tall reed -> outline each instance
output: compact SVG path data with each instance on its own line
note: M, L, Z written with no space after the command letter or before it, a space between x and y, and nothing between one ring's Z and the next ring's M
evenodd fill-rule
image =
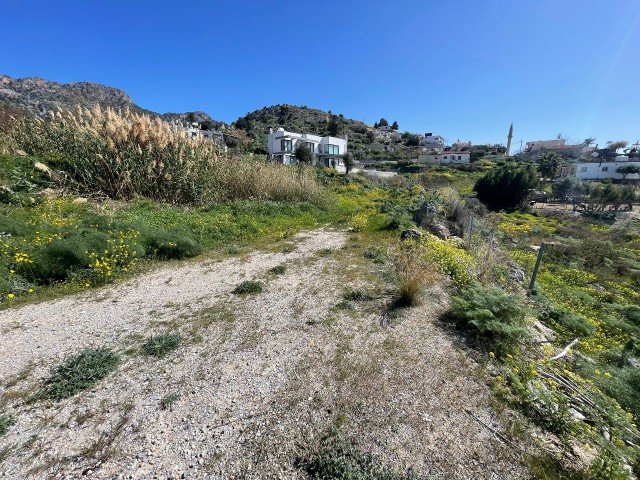
M52 166L64 171L61 180L66 188L88 195L101 195L116 199L130 199L136 195L172 203L200 204L242 199L271 200L313 200L320 194L313 171L276 165L260 160L228 155L220 145L203 138L190 138L184 129L147 116L127 111L116 111L97 106L90 110L79 106L75 111L59 111L51 113L48 119L19 118L9 134L10 143L29 154L48 159Z

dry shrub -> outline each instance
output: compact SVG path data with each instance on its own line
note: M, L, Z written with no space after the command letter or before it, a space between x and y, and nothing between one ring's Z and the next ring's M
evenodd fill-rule
M261 160L241 158L227 155L221 145L203 138L190 138L184 129L164 122L159 119L126 111L115 111L97 106L90 110L78 106L75 112L56 111L47 120L24 118L18 121L9 136L16 146L31 155L42 157L64 172L63 185L82 194L106 196L110 198L128 200L136 195L172 203L199 204L244 199L269 200L312 200L317 197L319 190L312 170L271 164Z
M412 242L406 242L398 247L390 256L393 263L397 284L396 304L400 306L413 306L418 305L421 301L426 287L434 285L440 278L436 265L427 261L419 245Z

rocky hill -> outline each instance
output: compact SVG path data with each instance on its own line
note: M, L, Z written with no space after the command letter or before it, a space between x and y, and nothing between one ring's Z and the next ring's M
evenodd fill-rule
M26 110L35 115L44 115L48 112L57 108L72 109L79 105L89 108L96 104L117 109L128 109L138 112L160 117L169 122L187 123L192 121L201 122L209 121L215 125L221 122L216 122L206 113L201 111L181 113L170 113L160 114L143 108L135 104L128 94L119 89L91 82L81 82L62 84L36 77L17 79L4 75L0 75L0 103Z

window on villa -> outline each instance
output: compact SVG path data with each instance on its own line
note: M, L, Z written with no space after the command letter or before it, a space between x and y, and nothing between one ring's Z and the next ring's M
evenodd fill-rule
M461 160L461 156L458 156L458 160Z
M608 171L608 167L603 167L602 170L604 172Z
M335 155L339 155L339 145L325 144L324 147L324 153L326 154Z
M315 152L315 144L311 142L307 142L306 145L309 150L313 153Z
M293 150L292 140L283 140L285 139L281 140L281 151L289 151L289 152Z
M444 156L443 159L447 159L447 156Z

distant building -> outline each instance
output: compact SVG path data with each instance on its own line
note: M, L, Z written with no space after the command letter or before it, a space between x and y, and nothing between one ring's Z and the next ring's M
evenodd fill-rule
M333 168L342 172L346 171L342 157L347 151L347 140L339 138L328 136L323 137L310 134L303 134L285 131L282 127L274 132L271 128L268 137L268 158L275 162L287 165L293 165L298 163L295 155L295 151L298 145L305 145L314 154L315 162L315 166Z
M565 139L560 138L553 140L542 140L527 142L525 151L530 152L534 152L540 150L547 150L560 149L564 147L566 142Z
M424 139L424 147L428 150L437 152L441 152L445 147L445 141L444 137L438 135L434 135L434 134L430 132L425 134Z
M429 164L464 164L470 162L470 152L466 151L444 151L442 152L421 153L418 157L418 163Z
M187 132L191 138L196 138L200 137L209 139L215 141L224 142L224 135L222 132L211 130L201 130L199 122L191 122L187 128Z
M629 161L629 157L622 155L618 155L613 161L601 162L582 162L566 165L561 168L561 176L574 176L578 179L583 180L603 180L608 179L619 180L623 180L623 175L617 172L617 168L627 165L635 165L640 167L640 161ZM640 179L638 174L626 175L626 180L638 180Z
M471 141L464 142L459 139L450 146L455 150L460 150L464 148L469 148L473 145Z

